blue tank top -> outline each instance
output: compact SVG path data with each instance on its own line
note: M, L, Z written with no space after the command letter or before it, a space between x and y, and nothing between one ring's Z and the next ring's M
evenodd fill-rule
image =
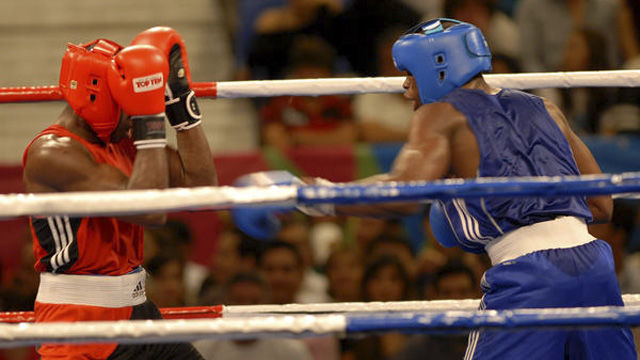
M466 117L468 124L475 135L480 151L480 163L476 177L563 176L580 174L567 139L547 111L541 98L521 91L504 89L494 96L479 90L458 88L445 96L440 101L450 103ZM480 253L491 240L519 227L553 219L562 215L575 216L591 221L591 213L584 197L558 197L530 198L526 197L504 198L492 197L469 199L454 199L445 201L443 205L460 247L467 251Z

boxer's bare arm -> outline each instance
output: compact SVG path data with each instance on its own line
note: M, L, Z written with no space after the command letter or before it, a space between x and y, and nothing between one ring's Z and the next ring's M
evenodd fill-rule
M390 172L370 177L359 181L360 183L369 184L377 182L410 181L431 181L445 177L449 173L451 166L451 138L455 129L460 123L457 119L459 115L449 104L435 103L421 107L415 111L413 116L408 139L395 159ZM343 214L378 217L407 215L415 212L421 207L416 203L395 203L393 204L376 204L345 206L337 206L336 211Z
M26 191L35 193L52 192L93 191L103 191L133 189L160 189L168 187L168 174L166 153L164 149L146 149L137 152L132 174L130 178L113 166L106 164L96 163L89 152L78 142L70 138L51 135L45 135L34 142L30 147L23 175ZM166 219L166 214L148 214L131 216L117 217L121 220L142 225L162 225Z
M169 164L170 187L214 186L217 185L217 177L212 155L205 135L202 126L197 126L187 130L177 132L177 140L178 150L167 147L167 157Z
M545 99L545 105L550 115L556 122L566 137L570 146L579 171L581 175L596 174L601 174L602 172L591 152L578 136L572 131L565 117L556 105ZM594 223L601 223L610 221L613 211L613 202L611 196L588 196L587 202L592 213Z

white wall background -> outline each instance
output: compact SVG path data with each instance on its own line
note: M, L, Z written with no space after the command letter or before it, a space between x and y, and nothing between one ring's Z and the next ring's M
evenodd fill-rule
M174 27L186 41L193 81L222 81L230 79L232 68L231 41L225 29L226 17L218 0L108 0L1 0L0 5L0 86L20 86L57 85L61 59L67 42L80 43L102 37L111 39L125 45L139 32L156 25L164 25ZM247 100L201 99L200 104L205 119L204 126L213 152L245 151L257 148L256 118ZM34 135L54 121L63 107L62 102L44 102L38 103L0 104L0 164L19 164L24 148Z

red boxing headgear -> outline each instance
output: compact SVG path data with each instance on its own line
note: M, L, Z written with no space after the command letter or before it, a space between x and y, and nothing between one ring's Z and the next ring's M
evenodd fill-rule
M65 99L73 109L75 113L87 122L103 142L108 143L111 135L119 123L120 113L120 106L113 98L106 79L107 70L113 58L123 47L115 42L104 39L99 39L89 43L80 45L68 44L62 63L59 82L59 86Z

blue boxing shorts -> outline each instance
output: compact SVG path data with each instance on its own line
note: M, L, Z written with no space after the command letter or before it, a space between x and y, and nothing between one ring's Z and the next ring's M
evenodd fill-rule
M595 240L582 245L570 248L542 250L527 254L495 265L485 273L482 283L483 296L481 308L490 309L545 308L603 306L624 306L615 272L612 253L608 244L601 240ZM471 332L465 359L617 359L637 359L632 333L628 328L603 328L599 329L524 330L510 331L482 330Z

